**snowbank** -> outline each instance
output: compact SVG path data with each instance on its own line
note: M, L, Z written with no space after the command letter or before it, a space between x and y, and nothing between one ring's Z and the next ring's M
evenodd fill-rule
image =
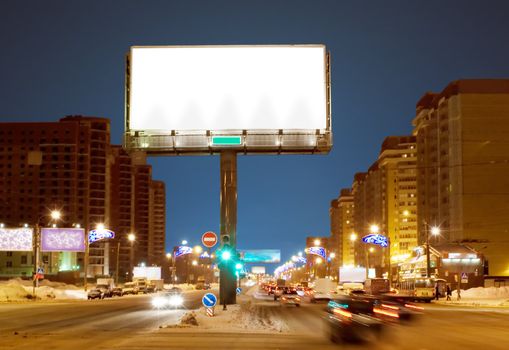
M87 299L87 293L83 290L73 285L68 285L64 283L54 282L43 280L36 289L36 298L42 300L52 300L56 299L60 300L77 299ZM33 299L33 288L32 281L24 280L18 278L0 282L0 302L11 301L24 301Z
M478 287L460 291L461 300L458 300L456 290L452 290L452 301L447 301L443 298L439 303L472 306L490 306L509 307L509 287L490 287L486 288L482 287Z
M195 311L191 311L184 314L177 325L167 326L163 328L178 328L197 327L201 329L228 332L240 332L238 331L279 333L290 330L285 321L278 317L275 313L268 309L255 304L249 300L236 305L229 305L226 311L223 311L221 306L216 306L213 317L207 316L204 306Z

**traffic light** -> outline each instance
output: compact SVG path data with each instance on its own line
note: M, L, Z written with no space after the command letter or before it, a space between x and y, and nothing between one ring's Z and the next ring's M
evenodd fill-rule
M221 252L221 259L224 261L230 260L231 256L231 254L229 250L225 250Z
M243 264L239 262L238 261L235 265L235 269L238 270L242 270L243 268Z

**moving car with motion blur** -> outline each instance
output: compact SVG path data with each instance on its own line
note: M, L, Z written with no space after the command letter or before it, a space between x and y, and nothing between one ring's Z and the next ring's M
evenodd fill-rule
M298 293L297 294L297 290L288 288L289 289L284 290L279 299L280 300L280 304L281 306L286 305L295 305L296 307L300 307L301 299Z
M372 342L377 340L380 336L383 330L383 321L373 315L373 302L350 296L343 295L339 295L331 299L327 305L327 312L326 321L329 333L330 339L333 343L363 341Z
M174 287L170 289L163 292L159 293L152 298L152 304L154 308L161 309L177 309L183 307L184 301L183 295L181 289L177 287Z
M111 291L111 295L113 296L117 296L121 297L123 295L122 290L122 288L118 287L114 287Z

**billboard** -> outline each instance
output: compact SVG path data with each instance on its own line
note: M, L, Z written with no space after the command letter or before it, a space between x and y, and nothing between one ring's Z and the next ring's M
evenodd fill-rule
M85 252L85 230L81 228L41 228L41 251L46 252Z
M154 267L138 266L133 268L133 278L145 278L149 280L157 280L161 279L161 267Z
M279 263L281 258L280 259L281 254L280 250L274 249L247 250L238 250L241 259L245 263Z
M251 273L256 274L262 274L262 275L266 273L266 270L264 266L252 266L251 271Z
M179 246L174 249L174 254L175 258L176 258L183 255L190 254L193 252L192 248L188 246Z
M383 235L379 234L370 234L363 237L362 240L365 243L379 245L382 247L387 247L389 243L387 237Z
M0 251L33 251L33 228L0 228Z
M148 153L181 154L189 153L210 154L226 149L234 149L248 153L327 153L331 146L329 57L325 45L266 45L232 46L132 46L127 59L126 94L126 123L125 146L131 150L142 150Z

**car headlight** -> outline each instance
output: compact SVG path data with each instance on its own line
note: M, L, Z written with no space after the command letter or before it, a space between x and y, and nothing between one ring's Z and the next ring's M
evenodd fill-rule
M173 295L175 296L171 296L169 300L169 304L172 306L179 306L183 304L183 300L182 296L178 295Z
M167 303L166 299L161 297L156 297L152 299L152 305L157 308L159 308L164 307Z

